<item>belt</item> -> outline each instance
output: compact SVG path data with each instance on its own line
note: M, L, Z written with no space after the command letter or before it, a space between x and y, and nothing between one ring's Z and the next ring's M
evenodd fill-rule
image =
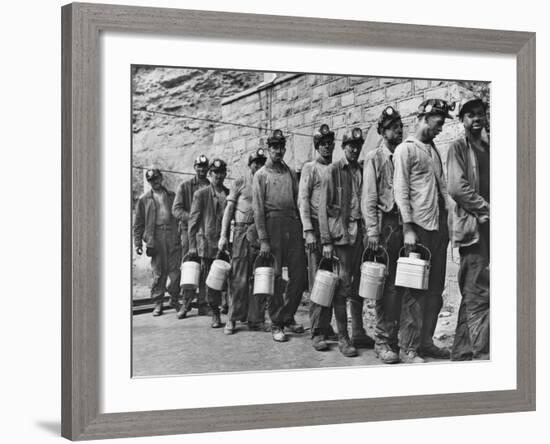
M293 210L273 210L266 213L266 218L279 217L287 217L291 218L298 219L298 216L297 211Z
M244 227L252 225L255 222L253 221L249 222L235 222L234 226L239 227Z
M164 231L168 231L172 229L171 225L165 224L163 225L155 225L155 229L158 230Z

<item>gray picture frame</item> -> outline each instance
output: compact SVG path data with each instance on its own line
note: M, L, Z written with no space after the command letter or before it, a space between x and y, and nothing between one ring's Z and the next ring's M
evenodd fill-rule
M62 7L62 436L74 440L109 438L345 423L488 413L527 411L535 410L535 37L535 33L349 21L325 19L78 3ZM100 258L100 183L102 166L100 156L100 57L99 34L105 31L255 40L321 44L335 47L368 46L509 54L517 58L517 384L516 390L276 404L117 413L99 412Z

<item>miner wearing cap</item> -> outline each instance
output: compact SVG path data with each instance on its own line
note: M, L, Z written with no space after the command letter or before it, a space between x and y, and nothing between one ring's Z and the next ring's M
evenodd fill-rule
M229 191L224 185L227 169L226 163L220 159L215 159L210 163L208 175L211 185L199 189L194 193L189 216L188 232L189 240L189 256L194 258L198 255L201 259L201 265L204 271L204 275L208 276L212 263L218 254L218 246L227 196ZM220 316L221 292L207 287L206 292L206 298L212 312L212 328L218 328L222 326ZM201 231L203 240L202 245L197 244L197 235ZM190 301L186 300L182 307L182 311L188 310Z
M249 155L248 162L249 172L238 178L234 181L230 189L223 218L220 237L217 248L222 251L227 249L229 243L228 236L232 219L234 222L232 256L231 263L231 275L228 319L223 332L228 335L235 333L236 321L248 321L249 330L263 330L264 315L265 305L260 301L261 297L252 295L250 291L250 285L253 269L253 265L259 250L259 245L252 206L252 183L254 174L266 163L266 157L264 149L260 148Z
M484 134L487 124L485 103L479 98L463 99L458 115L464 127L464 134L452 143L448 151L447 164L448 190L452 202L449 219L450 235L454 247L459 247L460 263L458 281L462 297L451 355L451 360L489 359L489 286L490 240L489 233L490 193L490 152L488 140Z
M152 316L160 316L163 311L163 299L166 290L168 290L173 305L177 305L179 293L180 277L181 247L177 230L178 226L177 221L171 214L171 208L176 194L162 186L162 172L158 169L148 169L146 173L146 179L152 188L139 198L135 209L134 230L134 242L137 254L141 255L143 251L143 242L146 242L146 255L151 258L151 264L153 279L151 290L151 297L155 305ZM166 287L167 279L171 283Z
M332 306L321 310L333 310L338 332L339 349L344 356L349 357L357 356L357 347L372 347L374 342L366 333L363 326L363 299L358 296L360 264L363 247L361 206L362 173L358 160L364 141L361 129L355 127L350 135L344 135L342 143L344 157L329 166L322 179L318 214L321 240L323 247L323 256L328 259L338 260L339 281L332 302ZM346 303L349 299L350 304L351 326L351 340L348 332ZM315 348L319 350L327 349L326 343L322 341ZM319 319L326 319L323 315Z
M298 183L295 172L289 168L283 160L286 150L286 140L281 130L275 130L268 139L268 158L264 166L253 177L253 205L254 219L260 242L260 255L264 260L273 258L275 270L275 291L268 304L270 317L272 322L272 336L275 341L282 342L288 340L284 332L303 333L303 326L297 324L294 317L300 303L305 284L305 255L301 224L297 205ZM286 290L282 288L282 265L287 264L289 277Z
M334 132L330 130L329 125L323 124L313 137L313 142L317 155L315 159L303 165L299 186L298 201L299 210L303 228L308 266L308 275L309 291L311 292L315 276L322 253L322 248L320 237L318 214L321 185L321 179L331 162L335 145L334 141L335 137ZM321 306L310 300L310 314L311 332L314 348L326 349L326 335L333 335L332 327L328 327L328 331L321 330L318 325L330 326L332 310L323 310ZM320 319L321 315L325 315L328 319Z
M416 244L421 244L431 252L431 261L428 289L424 290L411 289L403 294L403 300L400 333L400 357L403 362L410 363L424 362L423 357L449 359L449 350L438 348L433 342L433 336L443 301L442 296L445 284L447 246L449 242L447 223L447 189L444 175L442 158L433 141L436 136L441 132L446 119L452 117L449 113L451 108L446 101L439 99L430 99L421 103L418 110L418 122L415 134L409 136L395 150L394 194L403 222L404 243L407 251L417 249ZM418 252L423 253L422 249L418 248Z
M195 176L192 178L183 182L178 186L174 203L171 211L178 221L181 240L182 252L182 258L184 261L189 249L188 226L189 214L194 193L199 189L210 184L207 177L209 164L206 155L200 155L195 159L194 164ZM204 273L201 273L200 284L200 289L198 305L198 311L199 315L207 315L207 306L205 300L205 278ZM187 300L192 299L195 294L195 290L184 290L181 288L182 300ZM200 245L202 241L200 233L197 237L197 241ZM177 314L180 319L184 312L180 310Z
M388 259L388 268L382 297L375 304L376 319L375 336L375 354L384 363L391 364L399 362L398 333L401 310L403 288L394 286L399 251L403 245L403 234L393 190L393 178L394 172L393 157L396 147L402 142L403 134L403 125L400 114L393 106L388 106L382 112L377 123L377 130L383 140L380 146L366 155L363 170L363 186L361 202L362 214L366 229L367 241L367 250L376 257L380 252L379 247L384 247L389 258L383 257L384 262Z

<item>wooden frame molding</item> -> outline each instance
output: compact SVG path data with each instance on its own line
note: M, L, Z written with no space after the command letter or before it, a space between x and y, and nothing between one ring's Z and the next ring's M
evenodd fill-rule
M76 3L62 7L62 380L62 436L76 440L314 425L535 410L535 33L335 20L325 19ZM252 40L321 44L331 46L375 46L449 51L453 50L508 54L517 56L517 252L517 390L501 391L277 404L104 414L99 411L99 374L100 210L100 107L99 99L100 59L99 34L104 31L164 34Z

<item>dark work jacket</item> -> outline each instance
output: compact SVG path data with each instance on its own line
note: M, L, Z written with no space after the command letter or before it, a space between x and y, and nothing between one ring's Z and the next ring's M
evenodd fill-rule
M208 179L201 180L196 176L191 179L183 182L179 185L177 191L172 208L172 212L179 222L181 222L186 229L194 193L200 188L211 185Z
M353 243L349 230L351 211L351 203L353 186L352 183L352 174L350 166L343 158L336 162L329 165L322 179L318 215L321 240L323 245L328 244L344 245ZM360 219L358 219L356 224L360 225ZM360 195L357 204L360 205Z
M447 164L448 192L450 196L449 227L450 237L454 247L462 247L472 245L479 242L479 234L478 217L489 214L489 204L479 193L479 169L474 147L470 145L465 137L461 137L452 143L448 151Z
M136 204L134 222L134 243L136 247L141 247L144 240L148 247L154 248L156 213L157 209L157 205L154 199L152 189L142 195ZM171 207L175 198L175 193L163 187L164 190L167 194L169 207ZM171 214L170 221L171 228L175 233L177 229L177 221Z
M225 208L227 202L226 198L230 191L224 185L223 190L226 195L221 202L217 202L214 186L210 186L201 188L195 192L192 202L188 225L189 249L197 249L197 234L201 229L203 240L203 246L198 250L199 256L207 258L214 258L218 251L218 244L222 227L222 221Z

